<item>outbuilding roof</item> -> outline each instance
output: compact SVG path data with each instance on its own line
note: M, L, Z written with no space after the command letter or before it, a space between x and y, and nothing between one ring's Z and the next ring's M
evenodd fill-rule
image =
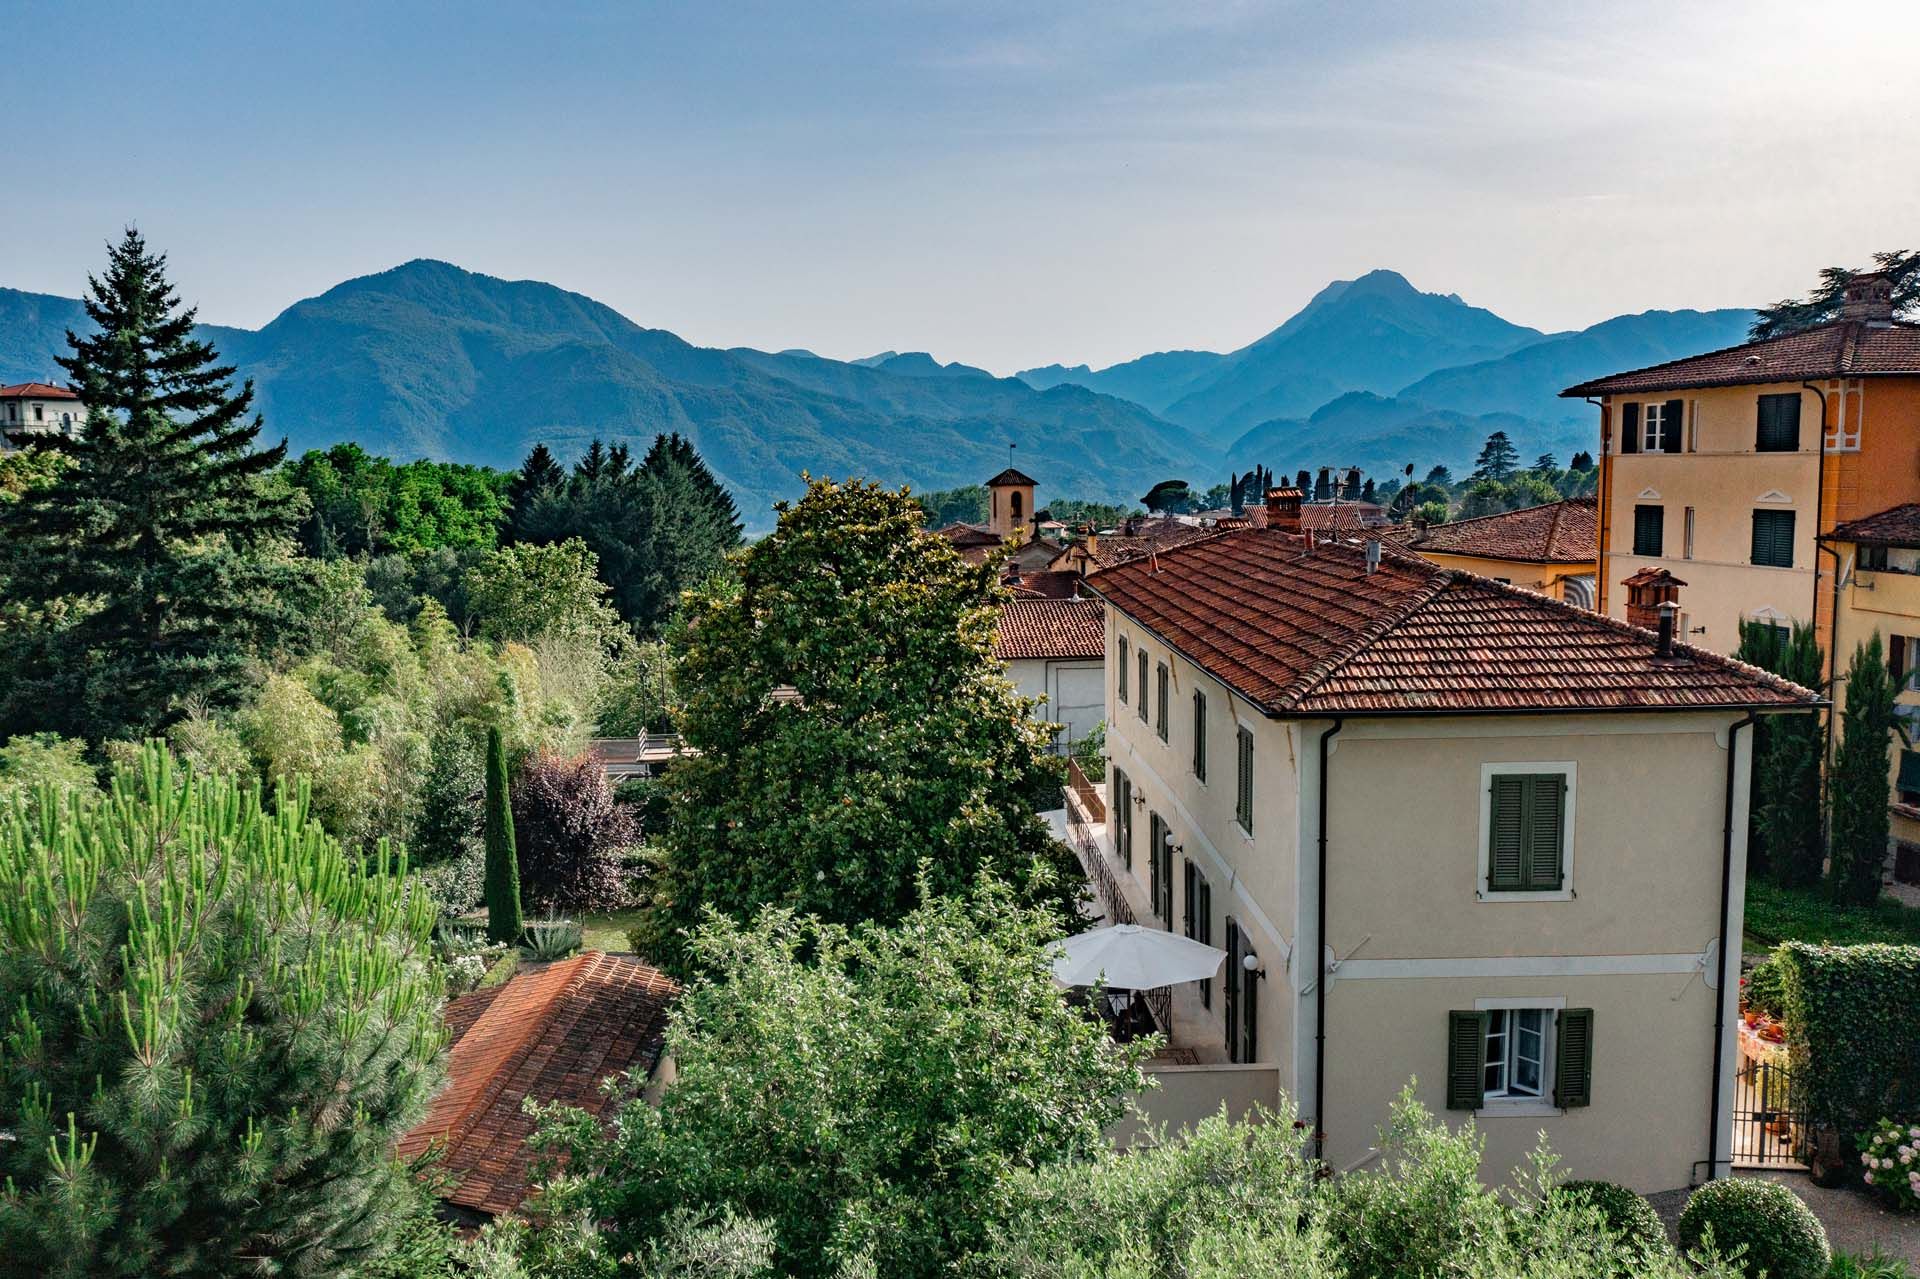
M1072 599L1014 599L1001 606L994 654L1004 661L1027 659L1099 659L1105 655L1105 605L1098 599L1080 598Z
M1903 322L1872 324L1856 321L1841 321L1774 338L1755 341L1584 382L1561 391L1562 397L1582 397L1844 377L1920 375L1920 325Z
M1858 519L1842 523L1822 536L1822 540L1910 548L1920 547L1920 504L1904 504Z
M526 1197L534 1120L523 1112L523 1101L561 1102L599 1115L611 1102L599 1085L607 1077L635 1069L650 1074L662 1051L667 1011L679 988L672 980L636 958L589 952L449 1001L444 1015L453 1038L447 1086L435 1097L425 1118L398 1143L399 1155L409 1159L436 1145L443 1147L442 1168L455 1182L442 1198L473 1213L495 1216L514 1210Z
M1364 549L1350 542L1312 547L1302 538L1273 530L1237 530L1095 574L1087 584L1115 608L1270 715L1293 717L1387 714L1511 713L1732 708L1788 709L1816 704L1815 694L1751 666L1680 643L1662 657L1653 634L1547 597L1387 549L1369 574Z
M1593 564L1597 555L1597 501L1590 496L1419 528L1410 526L1391 537L1398 545L1415 552L1454 555L1518 562L1549 564Z

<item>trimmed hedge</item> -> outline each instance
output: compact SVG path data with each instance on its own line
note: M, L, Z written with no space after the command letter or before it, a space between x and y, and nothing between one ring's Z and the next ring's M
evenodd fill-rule
M1723 1257L1742 1245L1746 1246L1738 1262L1743 1275L1771 1279L1823 1279L1832 1259L1824 1229L1809 1207L1784 1184L1751 1178L1726 1178L1707 1182L1690 1196L1677 1224L1681 1248L1690 1253L1703 1246L1709 1233L1714 1247Z
M1783 967L1785 1018L1796 1099L1816 1126L1829 1123L1839 1133L1843 1148L1849 1148L1884 1115L1920 1114L1920 947L1883 945L1827 946L1787 943L1776 952Z
M1647 1254L1664 1255L1670 1247L1664 1226L1658 1214L1647 1199L1626 1187L1610 1182L1594 1180L1573 1180L1560 1185L1556 1194L1584 1203L1598 1210L1609 1229Z
M1747 1005L1777 1019L1784 1019L1785 976L1783 963L1778 955L1770 955L1767 959L1754 967L1745 978L1745 992Z

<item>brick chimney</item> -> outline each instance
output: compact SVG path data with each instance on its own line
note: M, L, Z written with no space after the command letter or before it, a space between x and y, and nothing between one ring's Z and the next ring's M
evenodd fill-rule
M1302 523L1301 512L1303 495L1299 489L1275 487L1265 491L1266 527L1296 535L1301 532Z
M1626 619L1630 625L1653 631L1659 631L1663 604L1677 606L1679 589L1687 584L1663 568L1646 567L1623 580L1622 584L1627 590ZM1673 623L1669 617L1669 629Z
M1851 277L1845 287L1841 316L1843 321L1863 323L1870 327L1882 328L1891 327L1893 315L1892 284L1890 277L1882 273L1860 273Z

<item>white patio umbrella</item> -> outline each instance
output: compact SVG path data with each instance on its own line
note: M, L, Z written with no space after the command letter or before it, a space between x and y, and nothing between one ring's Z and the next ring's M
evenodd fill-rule
M1140 991L1214 977L1225 957L1225 951L1166 931L1127 923L1076 934L1056 944L1059 953L1053 965L1054 978L1067 986L1091 986L1103 980L1108 986Z

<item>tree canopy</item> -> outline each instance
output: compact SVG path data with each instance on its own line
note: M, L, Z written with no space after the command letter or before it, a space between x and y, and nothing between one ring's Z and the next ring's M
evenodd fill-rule
M342 443L327 450L307 452L285 469L288 482L307 497L307 511L298 529L302 547L311 556L425 552L444 547L492 547L507 509L507 493L512 476L489 468L421 460L400 465L368 453L356 443Z
M1756 340L1778 337L1830 323L1840 318L1846 286L1860 272L1857 268L1829 267L1822 270L1816 287L1804 297L1788 298L1758 310L1749 335ZM1893 304L1895 317L1920 315L1920 251L1897 250L1873 254L1873 271L1888 275L1893 285Z

